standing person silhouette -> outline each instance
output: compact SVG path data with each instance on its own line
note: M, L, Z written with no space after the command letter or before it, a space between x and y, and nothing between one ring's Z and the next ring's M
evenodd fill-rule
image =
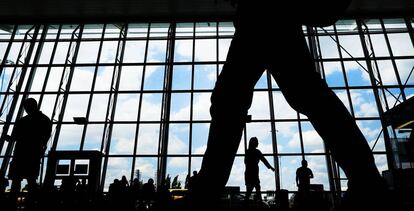
M211 119L207 146L199 174L199 179L197 185L192 192L193 198L212 201L219 198L228 180L237 150L240 142L248 111L251 105L255 85L265 70L269 70L290 106L298 112L307 116L312 125L322 138L328 150L345 173L349 181L348 187L355 195L362 194L371 189L379 189L382 179L374 162L374 158L365 138L345 106L316 71L314 62L307 45L302 26L303 24L315 26L334 24L348 6L350 0L333 1L321 0L302 1L299 3L295 1L286 1L276 5L274 1L264 0L241 0L236 2L237 8L236 17L234 21L235 33L229 49L225 63L215 85L211 98L211 105L210 109ZM294 14L279 12L284 9L298 12Z
M253 189L254 187L256 190L255 200L260 201L262 200L261 195L261 189L259 175L259 161L262 161L267 168L273 170L271 171L275 171L275 170L269 163L263 155L260 150L257 149L259 143L257 138L256 137L252 137L249 142L249 146L246 152L245 159L244 158L245 168L245 174L246 196L246 200L248 200L249 199Z
M314 177L312 170L309 168L308 167L308 163L306 160L302 160L301 163L301 167L298 168L296 172L296 183L298 188L298 192L308 192L310 188L310 179Z
M45 152L47 143L50 137L52 126L51 120L39 110L36 99L28 98L23 102L23 106L27 114L27 115L17 120L14 126L11 136L7 136L4 138L8 141L15 141L16 143L13 155L13 158L10 164L8 178L12 180L11 192L14 194L20 192L21 186L21 182L23 179L27 179L29 193L32 193L37 187L36 180L39 174L40 166L40 161Z

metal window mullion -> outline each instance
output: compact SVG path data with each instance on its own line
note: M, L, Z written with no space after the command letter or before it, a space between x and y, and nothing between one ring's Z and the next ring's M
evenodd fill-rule
M344 79L345 87L346 87L347 97L349 102L349 106L352 117L355 118L355 114L352 101L351 95L349 87L348 79L346 74L346 70L343 60L342 62L343 57L341 49L341 46L339 42L339 36L337 30L336 25L333 25L335 38L336 40L339 57L341 61L340 62Z
M330 188L330 190L333 194L336 200L337 197L338 199L336 192L337 194L337 186L338 188L336 181L334 180L334 176L333 161L331 156L328 149L327 148L325 143L324 141L324 146L325 158L327 166L329 184ZM316 27L313 29L315 39L314 37L313 41L315 42L316 53L315 51L316 57L313 57L321 60L320 61L320 66L322 75L326 83L326 75L324 65L324 61L323 63L322 56L320 42L318 31Z
M141 92L140 94L138 107L137 118L137 123L136 127L134 145L132 163L132 168L133 170L131 174L131 181L134 177L134 173L137 153L137 149L138 145L140 128L141 124L140 125L141 113L143 97L143 93ZM149 36L150 33L151 23L148 24L146 42L144 56L144 62L142 75L141 80L141 85L140 90L143 91L144 89L145 78L146 70L147 65L146 64L148 57Z
M194 22L193 25L193 44L192 53L191 78L191 82L190 105L190 115L189 134L189 157L187 171L188 175L191 175L191 164L192 146L192 142L193 116L193 111L194 91L194 83L195 65L194 66L195 58L195 52L196 28L196 22Z
M67 102L69 95L69 91L71 84L73 76L80 45L81 40L83 32L84 25L83 24L74 29L72 34L71 43L68 49L67 57L66 58L64 70L63 70L58 94L56 98L55 105L51 119L54 120L56 113L57 109L59 109L58 120L57 118L56 124L55 131L53 135L53 141L51 151L56 151L57 144L61 130L62 123L64 116ZM73 43L75 43L73 55L71 55L71 48ZM60 95L63 98L58 103ZM69 72L67 70L69 64ZM64 82L66 82L65 86ZM78 33L75 32L78 31ZM57 107L60 106L60 108Z
M95 88L97 75L98 75L99 64L101 56L102 49L104 41L104 39L106 28L106 24L103 24L103 25L100 42L98 49L98 53L94 71L94 73L92 81L90 96L89 96L86 114L85 118L87 123L85 124L84 124L81 138L79 150L82 151L84 147L85 140L86 134L88 127L89 118L91 110L91 107L93 99Z
M361 22L362 26L360 27L364 26L366 31L367 37L368 38L369 50L372 52L368 54L371 55L372 55L373 59L370 61L373 61L377 76L378 76L378 81L375 77L375 75L374 75L376 86L379 86L381 89L382 97L383 95L386 110L390 109L389 108L389 105L387 100L386 99L386 94L383 87L384 87L383 84L381 75L379 71L379 68L378 63L376 59L375 52L373 48L373 44L370 34L371 36L371 34L368 27L365 23L366 22ZM373 69L373 75L374 73L374 67ZM368 44L367 46L367 51L368 49ZM398 99L397 100L398 102Z
M274 103L273 96L273 92L271 88L272 86L272 78L271 74L267 71L266 70L267 76L267 84L268 88L269 106L270 114L271 134L272 141L273 159L273 165L275 169L274 175L276 188L276 191L279 191L281 187L280 186L280 179L279 177L280 173L279 164L278 151L277 140L276 131L277 133L275 122Z
M322 58L321 48L320 45L320 41L318 31L316 27L308 27L312 29L311 31L314 37L314 39L312 39L314 43L313 45L314 45L315 50L314 55L314 59L317 60L318 64L319 63L321 64L318 66L320 69L320 71L324 80L326 81L326 75L324 66L324 62Z
M13 29L11 37L8 43L8 45L6 49L5 53L1 62L0 71L0 76L3 74L7 74L2 70L4 69L7 62L7 58L10 51L11 47L12 46L15 35L18 28L18 25L15 25ZM2 151L4 144L4 140L2 139L0 139L0 152ZM1 104L4 104L7 100L6 95L3 99L3 103ZM3 113L3 109L1 109L0 112L0 117ZM2 135L5 135L5 133L2 133ZM5 131L3 128L3 132ZM7 128L6 132L8 130Z
M388 132L384 118L384 112L382 107L381 100L379 94L378 88L376 85L376 80L373 74L373 70L370 61L371 60L369 54L366 44L364 41L364 36L362 27L361 20L357 19L356 21L364 55L366 59L367 67L367 71L368 69L370 79L378 110L384 135L384 142L386 151L388 168L392 169L393 166L392 161L393 160L392 149L390 141Z
M53 62L56 54L56 50L58 45L61 32L62 26L60 23L58 30L55 42L52 50L51 57L48 64L46 74L44 80L45 81L42 87L41 93L45 93L46 88L49 80L51 69L53 66ZM38 102L39 106L39 108L42 104L44 95L41 95Z
M18 29L18 25L14 25L14 27L10 38L4 54L3 59L1 62L0 71L0 75L1 75L6 73L3 73L3 67L4 69L7 62L7 59L10 52L11 48L12 47L15 36Z
M30 32L31 31L36 28L34 24L25 34L24 38L20 47L18 56L16 61L11 75L10 78L6 92L3 99L4 99L0 108L1 114L3 113L4 107L6 105L8 96L12 94L12 100L18 88L16 85L16 90L12 90L11 88L18 76L20 81L23 70L23 68L27 68L27 66L25 66L25 61L21 62L20 59L24 56L25 50L25 45L27 42ZM19 67L19 63L21 66L21 72L17 74L17 68ZM14 109L9 109L9 114L11 110L12 112L11 116L12 114L13 116ZM29 50L31 46L29 42ZM7 116L6 118L6 123L7 121ZM23 79L21 80L24 80L24 76ZM28 55L27 52L26 55ZM16 78L16 79L13 78L17 77Z
M48 25L44 25L43 28L42 32L36 52L34 56L33 62L33 66L31 66L31 70L30 70L24 93L23 94L23 99L25 99L29 93L30 90L36 73L37 67L38 62L43 49L44 43L44 41L46 37L48 29ZM21 106L19 109L19 113L22 112L23 107ZM45 95L43 94L45 93L41 93L41 96Z
M408 28L408 33L410 37L411 41L411 43L413 46L414 48L414 30L412 25L411 22L414 21L414 20L411 19L413 18L407 17L404 18L406 24L407 30Z
M172 77L174 50L175 45L174 41L176 28L176 23L171 23L170 28L168 34L167 45L165 74L164 77L164 86L162 104L161 118L160 131L158 153L159 154L158 161L158 167L157 184L158 188L162 184L166 174L167 153L168 147L169 120L170 111L171 105L171 97Z
M104 186L108 163L109 154L111 142L113 127L113 121L115 116L117 100L120 81L122 70L122 63L124 55L125 50L126 38L128 30L128 24L125 23L120 31L117 53L116 58L114 69L114 73L111 84L114 86L110 88L113 93L112 98L112 103L111 100L111 96L110 96L108 104L106 120L109 124L105 124L104 133L103 139L107 139L101 143L106 145L104 146L104 159L102 171L101 182L101 188L105 187ZM112 108L109 107L112 106Z
M403 83L402 83L400 75L395 60L387 32L384 24L383 19L380 19L381 26L386 43L387 48L389 52L393 68L399 87L403 101L407 100L406 99L406 96L404 92L404 88L402 86ZM398 98L397 101L399 100Z
M41 55L46 37L48 31L49 25L45 24L43 27L42 33L39 42L33 61L33 65L31 68L28 78L24 93L22 99L26 99L29 94L29 92L31 88L33 80L36 74L37 68L38 63ZM43 173L44 161L44 156L43 154L41 159L40 178L40 184L42 184ZM23 113L23 106L20 106L18 113ZM44 93L41 93L39 97L43 97ZM38 106L40 109L40 105L38 102Z
M40 29L40 25L36 25L26 32L25 38L33 28L34 30L33 36L30 41L30 45L28 51L24 60L22 69L20 75L18 84L16 85L16 89L13 94L13 99L11 104L10 109L6 117L6 121L3 127L2 135L6 135L9 129L13 115L15 111L17 104L19 100L19 94L21 91L26 75L28 67L34 48L36 44L36 39L38 35ZM5 156L2 163L0 171L0 177L4 177L8 164L10 160L13 148L14 148L15 142L10 142L6 149ZM16 114L16 119L19 119L23 113L20 108L19 110L20 112Z

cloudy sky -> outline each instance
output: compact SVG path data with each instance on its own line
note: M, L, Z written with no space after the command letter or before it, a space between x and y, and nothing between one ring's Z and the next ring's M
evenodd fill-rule
M156 155L158 150L159 123L143 123L137 126L136 121L160 121L164 70L164 65L156 65L165 61L166 40L151 40L148 44L148 53L145 61L146 41L126 41L124 63L138 63L149 62L153 65L130 65L122 67L119 90L140 91L142 86L144 93L123 93L118 95L114 120L131 122L127 124L114 124L110 151L110 155L132 155L135 146L137 155ZM211 91L195 92L192 97L189 91L193 86L195 90L209 90L213 88L219 69L215 64L181 65L175 64L173 71L173 91L179 91L172 94L170 120L175 121L189 121L192 109L192 120L210 120L209 109ZM232 39L219 39L219 49L216 49L216 39L196 39L193 46L193 39L181 39L176 41L174 62L207 62L224 61ZM273 98L276 119L291 119L292 121L276 122L278 149L280 153L300 153L300 138L297 114L288 104L279 91L273 91ZM190 123L171 123L170 127L168 153L175 155L195 154L200 156L205 152L209 123L192 123L192 145L189 144ZM97 62L99 41L90 41L81 43L71 86L70 91L91 91L95 67L81 66L84 64ZM131 169L140 169L144 181L156 175L157 159L150 157L137 157L134 168L132 168L132 158L109 158L106 180L106 186L115 178L119 178L123 175L130 176ZM93 95L89 120L93 124L88 125L84 149L100 149L104 125L93 123L105 121L109 94L101 93ZM335 89L335 92L349 110L353 109L355 117L379 117L373 92L369 89L351 89L350 94L351 104L348 99L348 92L343 89ZM279 157L281 188L296 191L295 172L302 158L298 156ZM264 153L272 153L271 126L269 122L249 123L246 127L247 140L254 135L259 138L259 149ZM348 61L344 63L347 82L349 86L371 86L364 61ZM76 117L86 116L90 94L69 94L63 121L71 122ZM57 149L79 150L83 125L67 124L62 126ZM195 157L190 161L185 157L168 157L167 172L172 177L178 175L183 184L188 168L191 161L191 170L199 170L201 163L201 157ZM323 153L324 149L322 140L309 122L303 121L301 125L305 153ZM268 91L256 91L249 114L253 115L253 120L270 120ZM413 56L414 52L407 33L388 34L394 56ZM308 156L307 160L315 175L312 183L324 184L325 189L329 189L325 156ZM324 62L326 82L332 87L345 87L345 80L340 62ZM339 41L349 54L342 50L343 57L364 57L358 35L344 35L339 37ZM109 91L114 66L99 66L94 91ZM380 121L375 120L357 121L369 144L373 146L381 129ZM383 60L378 62L380 72L384 85L397 85L397 79L391 60ZM236 158L228 185L239 186L244 190L244 165L242 156ZM339 58L336 44L329 36L320 37L322 58ZM99 63L114 63L116 54L117 41L104 41ZM413 78L407 78L411 69L414 65L414 60L400 59L395 62L402 81L414 84ZM261 164L260 177L263 190L275 190L274 173ZM57 91L63 67L53 67L46 85L46 91ZM376 56L390 56L383 35L373 35L373 48ZM43 67L37 69L31 91L42 91L47 68ZM63 64L68 50L69 42L59 42L53 64ZM51 116L56 95L49 94L44 96L41 109L46 115ZM39 63L48 65L54 42L47 42L43 49ZM197 35L215 36L214 25L197 27ZM5 91L10 79L12 68L6 68L2 79L1 90ZM13 46L8 59L15 62L21 42ZM386 169L386 157L378 154L376 161L380 170ZM151 36L165 36L167 28L160 27L151 30ZM132 29L129 37L146 37L144 29ZM265 73L257 83L256 88L267 88ZM192 35L192 28L179 28L180 35ZM384 145L381 138L373 151L384 151ZM220 27L220 33L232 33L232 27ZM0 42L0 55L2 59L7 44ZM88 37L99 38L101 32L91 31ZM242 140L238 153L244 154L244 144ZM414 95L414 90L405 90L408 96ZM116 34L105 37L116 37L117 29L110 29ZM390 95L386 97L389 102L395 102ZM266 157L273 164L273 157ZM193 76L195 84L190 84ZM399 90L391 90L398 95ZM40 98L39 94L30 96ZM302 120L307 116L300 115ZM194 67L194 75L190 75ZM194 102L191 106L191 96ZM137 139L137 146L133 145Z

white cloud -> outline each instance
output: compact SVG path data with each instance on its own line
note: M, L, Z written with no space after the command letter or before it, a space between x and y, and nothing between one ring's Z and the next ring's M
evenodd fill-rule
M174 134L173 134L169 136L168 151L168 153L173 154L179 154L188 153L188 145L185 143Z
M129 154L133 153L134 145L134 139L129 138L125 138L117 137L117 141L113 140L112 141L113 146L110 147L114 148L114 153L119 154Z
M320 146L322 141L321 137L319 135L316 131L317 130L312 130L308 131L302 131L302 135L304 144L305 146L310 147ZM300 145L300 139L299 134L298 132L293 135L293 137L288 141L288 145L291 147L299 147Z
M134 170L135 170L139 169L141 174L142 179L145 183L149 178L151 178L155 179L156 165L156 159L150 158L151 159L141 158L137 158L136 161Z
M207 147L207 145L203 145L199 147L194 150L194 154L204 154Z
M184 159L180 157L174 157L170 159L169 160L168 165L174 168L182 168L186 167L188 163L187 164L187 159Z

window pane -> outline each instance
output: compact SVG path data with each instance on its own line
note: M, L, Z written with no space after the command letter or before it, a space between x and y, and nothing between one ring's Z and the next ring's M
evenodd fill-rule
M116 41L104 41L102 47L100 58L100 63L114 63L115 61L117 49L118 42ZM125 49L124 56L124 63L125 61L125 56L127 49Z
M31 88L30 90L33 91L42 91L43 86L45 81L46 71L47 73L47 68L41 68L39 67L35 69L35 75L32 81Z
M123 62L126 63L140 63L144 62L145 51L146 45L146 41L132 41L128 40L125 44L125 48ZM115 48L114 50L116 50L116 45Z
M380 34L381 35L373 34L371 35L370 35L372 43L372 48L373 46L374 52L376 57L387 56L389 56L389 53L384 35Z
M89 99L89 94L72 94L68 96L68 98L66 108L64 116L64 121L68 121L73 122L73 117L85 117L86 115L87 107Z
M250 109L249 110L249 114L252 115L252 119L254 120L263 119L270 119L269 100L269 96L267 91L255 91L254 93L252 105Z
M161 117L161 105L162 95L160 94L143 94L142 104L140 116L140 120L143 121L160 121Z
M193 40L176 40L175 44L174 57L174 61L177 62L191 62L192 60L193 50L192 52L193 46Z
M94 94L93 96L89 118L90 121L105 121L107 109L108 100L109 96L108 94Z
M102 139L104 126L103 124L89 124L87 128L86 135L85 134L84 150L100 150L101 146Z
M59 137L57 146L57 150L79 150L82 133L83 129L83 125L62 125Z
M182 188L183 188L185 183L185 179L188 174L188 158L184 157L169 157L167 160L167 176L169 175L171 178L171 188L174 188L173 185L174 178L177 177L177 185ZM175 188L179 188L176 185Z
M336 41L334 40L329 36L320 36L319 39L320 44L321 52L323 58L339 58L339 55Z
M139 155L144 154L149 154L156 155L158 151L159 133L160 125L158 124L140 124L139 127L138 143L137 148L137 152L135 152Z
M259 142L258 149L263 153L273 153L273 148L271 132L271 127L270 123L265 122L267 123L250 123L246 124L247 142L247 147L249 140L253 137L257 137Z
M231 39L219 39L219 61L224 61L226 60L231 41Z
M209 128L209 124L207 123L196 123L192 125L192 154L202 155L206 152L205 151L207 144Z
M70 89L72 91L90 91L92 86L92 82L94 75L94 67L76 67L74 71L74 73Z
M110 154L123 154L130 155L133 153L134 147L135 137L135 133L136 125L134 124L115 124L113 127L111 141Z
M362 57L364 56L361 44L359 35L342 35L344 36L339 36L340 45L345 49L341 49L343 58L355 58Z
M244 165L244 158L242 157L236 157L234 161L230 176L226 186L233 186L240 187L241 192L246 190L246 187L242 184L245 184L244 175L245 168Z
M301 123L302 131L302 135L305 153L323 153L325 152L324 148L324 144L322 139L316 131L310 122L303 122ZM298 137L297 138L299 141Z
M196 93L194 94L193 105L193 120L210 120L211 118L209 110L210 108L211 103L210 102L211 93Z
M196 23L196 37L207 37L216 36L216 32L217 26L216 22L209 22L203 23L205 22L198 22L200 23Z
M297 191L296 180L295 182L296 174L296 169L301 166L301 162L302 158L299 156L281 156L280 158L279 156L280 167L279 165L280 171L280 177L281 189L285 189L289 191Z
M173 70L172 89L175 90L190 90L191 88L192 75L192 71L191 66L187 65L183 66L184 65L175 65Z
M323 62L325 74L325 79L329 87L341 87L345 86L345 83L342 70L341 63L339 62Z
M166 58L166 53L167 41L165 40L150 40L148 46L148 50L147 61L150 62L165 62Z
M62 75L63 69L63 67L52 67L50 73L49 78L47 82L46 91L58 91Z
M194 30L194 23L189 23L183 22L185 23L177 23L176 26L176 37L184 37L193 36Z
M395 76L395 71L391 61L389 60L385 60L383 61L377 61L378 66L378 70L379 70L383 85L398 85L398 81L396 75Z
M76 62L79 63L96 63L97 59L98 52L99 48L99 42L96 42L84 41L80 43L80 45L77 60Z
M140 157L136 159L135 166L134 170L135 178L137 178L137 171L139 171L139 174L141 179L145 184L150 178L153 179L157 184L156 172L157 174L157 159L155 158L148 158Z
M119 90L140 90L141 88L142 74L143 70L143 66L125 66L122 68L122 72L120 82Z
M194 89L213 89L215 84L215 82L217 79L217 66L215 65L195 65L194 69Z
M357 121L357 124L360 129L365 137L371 149L375 152L384 152L385 150L384 140L383 136L381 123L380 120L364 120L362 121Z
M356 117L378 117L379 115L377 107L375 102L375 97L372 90L370 89L366 89L368 90L350 90L353 105L355 116Z
M127 37L130 38L140 38L147 37L148 28L149 24L147 23L129 23L128 26L128 32Z
M170 124L169 128L168 147L168 154L188 154L189 152L189 124Z
M414 59L406 59L404 60L396 60L396 64L398 69L399 75L401 79L401 83L404 85L413 85L414 83L414 75L412 71L413 71L414 67Z
M344 62L345 67L345 71L346 73L349 86L369 86L371 85L369 76L365 62L358 62L360 63L354 62Z
M138 94L119 94L117 100L116 104L115 121L136 121L137 119L138 111L138 107L140 95Z
M164 74L165 67L163 66L147 66L145 70L145 74L144 89L147 90L163 90Z
M296 119L297 117L297 112L293 109L290 106L287 102L285 98L282 94L283 93L279 92L274 91L273 94L273 98L275 117L278 119Z
M326 190L330 190L328 175L325 156L308 156L305 158L308 162L308 166L312 171L314 176L315 177L310 180L311 184L318 184L323 185L323 189ZM300 163L299 161L299 166L296 167L300 167Z
M129 178L131 174L132 159L130 158L123 158L109 157L108 160L108 165L105 180L104 191L108 191L109 187L110 184L114 182L115 179L121 180L122 176L127 176L125 177Z
M396 33L394 34L388 34L389 39L394 56L405 56L414 55L414 50L410 37L408 33Z
M171 112L170 119L173 120L189 120L190 118L190 94L184 93L173 93L171 96Z
M217 60L216 55L216 45L217 40L215 39L197 39L195 42L195 61L215 61Z
M276 131L277 143L278 151L281 153L300 153L301 151L299 135L298 124L297 122L278 122L276 123L276 127L277 133Z
M100 66L97 73L95 85L95 91L109 91L111 88L111 84L113 72L114 67L112 66Z

